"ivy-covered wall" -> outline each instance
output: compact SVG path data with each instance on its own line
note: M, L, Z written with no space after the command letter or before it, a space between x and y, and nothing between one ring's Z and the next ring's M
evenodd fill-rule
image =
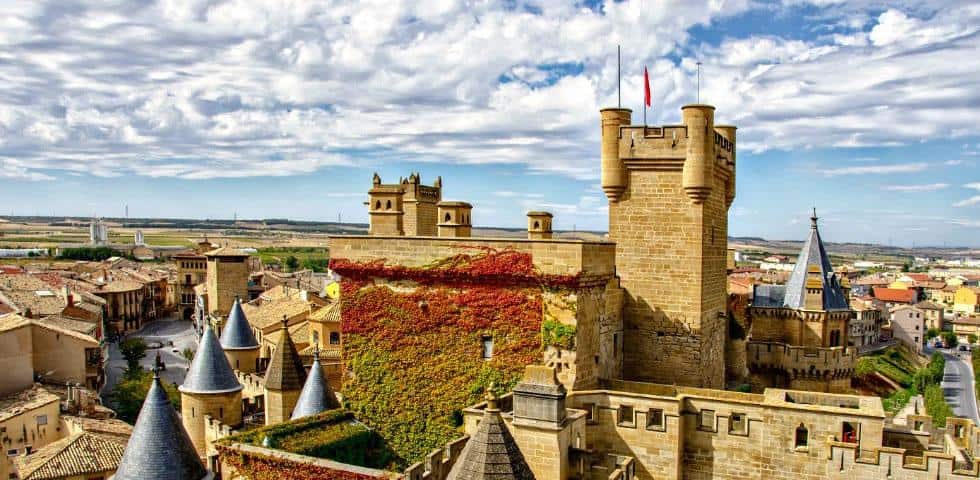
M543 295L574 288L578 277L537 274L528 253L482 249L470 251L419 268L385 264L384 260L362 263L333 259L330 267L343 276L341 297L344 365L348 372L342 390L347 407L362 421L376 429L399 458L401 467L421 459L430 451L461 435L461 409L480 401L491 382L499 392L509 391L521 376L526 365L542 361ZM573 345L574 327L565 327L550 319L545 334L549 342ZM492 338L492 357L484 360L484 338Z

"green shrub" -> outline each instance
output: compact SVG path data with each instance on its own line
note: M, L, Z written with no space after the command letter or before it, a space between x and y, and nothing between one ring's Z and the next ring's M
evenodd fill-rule
M953 416L952 409L946 401L942 388L937 384L933 384L926 387L924 394L925 404L928 414L932 417L934 425L941 427L945 427L947 417Z

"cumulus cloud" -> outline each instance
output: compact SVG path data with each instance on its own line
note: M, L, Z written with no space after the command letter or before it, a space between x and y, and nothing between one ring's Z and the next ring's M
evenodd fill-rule
M0 159L20 162L4 178L45 179L58 172L115 176L127 174L191 179L304 174L328 166L393 161L518 164L535 173L594 180L598 176L597 110L616 101L615 44L624 44L623 92L640 92L642 65L650 66L654 95L651 122L677 122L679 106L694 100L695 57L704 63L703 99L717 105L719 121L739 124L739 147L753 151L833 146L901 145L925 138L950 138L971 135L977 122L980 10L966 1L912 2L882 10L876 2L813 2L829 32L802 39L758 34L703 45L689 33L754 8L776 8L745 0L699 2L668 0L654 8L640 0L606 1L598 5L530 0L468 3L460 1L160 0L130 2L8 0L0 8L0 78Z

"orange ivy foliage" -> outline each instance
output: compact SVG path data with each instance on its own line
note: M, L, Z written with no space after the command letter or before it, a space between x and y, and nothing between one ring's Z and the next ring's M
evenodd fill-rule
M530 255L511 251L481 250L475 255L462 254L422 267L387 266L383 260L361 263L332 259L331 267L343 276L341 301L345 367L351 372L343 387L345 401L358 418L379 432L390 448L400 456L402 466L418 460L461 434L459 426L461 409L479 401L490 382L507 391L518 381L526 365L540 361L542 317L542 286L574 285L578 277L547 276L535 273ZM493 354L490 360L483 359L483 336L493 337ZM397 291L375 279L390 281L410 280L408 289L401 283Z
M249 480L374 480L387 477L380 477L353 472L339 470L310 464L293 462L288 460L260 455L242 453L220 445L216 446L221 454L222 462L233 468L237 475Z

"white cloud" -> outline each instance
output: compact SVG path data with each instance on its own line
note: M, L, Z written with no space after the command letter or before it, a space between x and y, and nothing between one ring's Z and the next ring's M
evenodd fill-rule
M607 1L596 11L572 2L534 2L542 13L501 1L468 3L452 0L333 2L298 0L149 0L145 2L73 2L8 0L0 8L0 78L0 159L21 160L19 177L50 177L53 172L205 178L305 174L330 165L357 165L364 157L379 162L507 163L526 166L530 172L594 180L598 173L598 108L616 103L615 44L624 44L623 89L626 106L636 108L643 64L650 66L654 100L650 123L677 122L680 106L694 99L694 56L704 60L703 98L716 104L719 120L739 125L739 147L750 151L838 146L893 145L971 135L980 119L978 81L980 69L980 9L962 3L914 3L883 10L874 2L815 1L820 23L829 27L813 38L793 39L766 34L724 39L719 46L699 44L690 34L691 27L711 25L752 8L776 8L746 0L697 2L666 0L653 9L641 0ZM671 60L680 51L684 61Z
M907 185L888 185L882 186L883 190L909 193L920 192L931 192L947 188L950 184L942 183L933 183L931 184Z
M900 173L907 173L920 172L926 170L928 166L926 163L904 163L902 164L894 164L880 165L862 166L844 167L828 169L821 169L820 172L829 177L847 175L876 175Z

